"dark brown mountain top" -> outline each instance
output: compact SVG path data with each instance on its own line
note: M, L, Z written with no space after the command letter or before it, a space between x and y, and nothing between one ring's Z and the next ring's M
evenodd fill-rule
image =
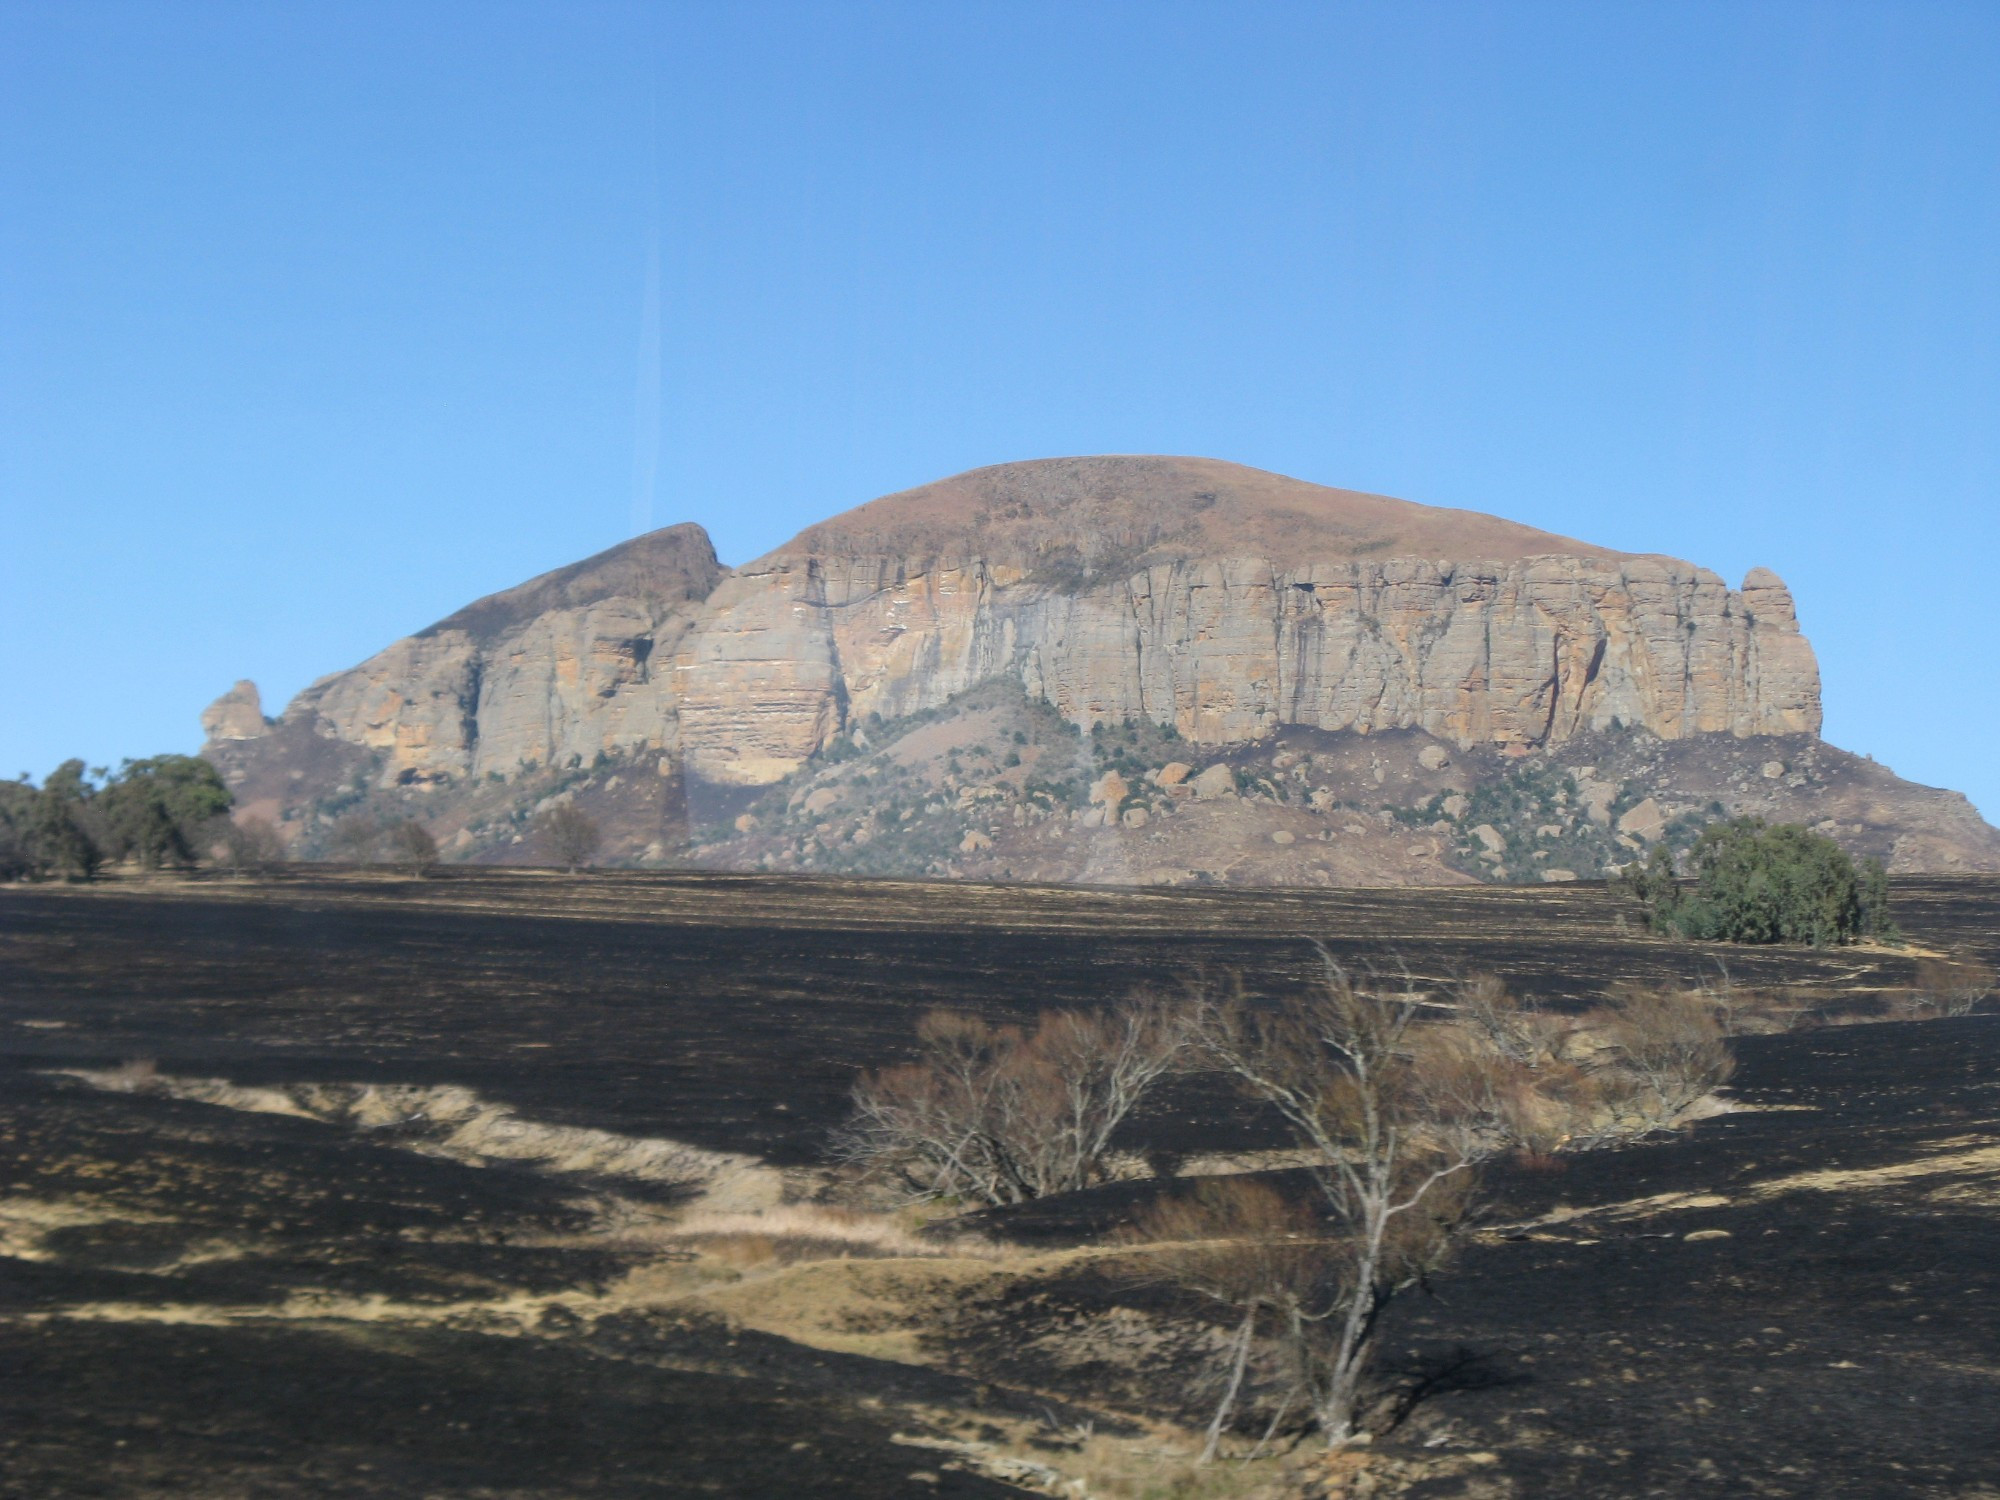
M1307 561L1401 556L1508 561L1551 553L1614 561L1628 555L1477 512L1424 505L1380 495L1333 488L1214 459L1158 456L1095 456L1019 462L978 469L869 502L807 529L771 554L886 555L901 557L976 557L1028 567L1064 555L1093 568L1103 563L1140 564L1189 556L1272 556Z

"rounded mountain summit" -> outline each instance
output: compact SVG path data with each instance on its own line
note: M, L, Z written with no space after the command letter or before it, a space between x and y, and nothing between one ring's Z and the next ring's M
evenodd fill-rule
M789 775L855 717L893 718L932 708L986 679L1011 678L1080 727L1132 718L1168 725L1195 743L1247 743L1294 724L1332 731L1416 728L1463 745L1540 746L1608 725L1643 726L1660 735L1816 733L1820 723L1818 670L1781 581L1760 569L1736 592L1714 574L1668 557L1625 554L1481 514L1341 490L1209 459L1102 456L987 467L874 501L815 526L721 580L675 661L679 741L690 771L710 781L761 786Z
M1392 556L1508 561L1548 554L1616 561L1623 554L1477 512L1433 507L1380 495L1334 488L1214 459L1153 456L1092 456L1020 462L981 468L874 500L803 531L776 552L968 559L1030 568L1064 558L1095 573L1202 556L1259 555L1326 560Z

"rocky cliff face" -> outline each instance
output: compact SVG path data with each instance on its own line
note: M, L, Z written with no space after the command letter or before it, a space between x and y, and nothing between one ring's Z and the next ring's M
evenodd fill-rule
M818 527L729 577L708 601L674 664L680 735L690 768L708 780L762 786L789 774L849 724L929 709L982 680L1012 678L1081 727L1132 717L1170 725L1194 742L1218 745L1258 740L1288 725L1363 732L1412 727L1461 743L1531 748L1620 724L1660 735L1817 733L1820 723L1818 668L1782 582L1761 568L1732 591L1715 574L1669 558L1620 554L1486 517L1314 486L1200 459L1097 459L1004 466L887 498Z
M387 778L406 782L501 774L675 744L676 712L670 675L662 671L722 573L706 533L685 523L656 532L477 603L353 668L318 680L287 707L286 721L311 723L327 735L381 753Z
M1712 573L1668 558L1620 554L1489 517L1331 489L1204 459L1068 459L979 471L862 506L725 577L700 527L671 527L479 603L304 691L286 714L383 756L386 776L406 781L500 774L651 749L706 781L750 787L783 780L845 731L937 706L979 682L1009 678L1079 727L1144 718L1208 746L1259 740L1286 726L1369 732L1412 727L1458 743L1532 749L1610 726L1642 727L1661 737L1816 733L1820 723L1818 669L1782 582L1760 568L1733 591ZM212 711L218 736L240 736L256 711L238 691Z
M1712 573L1663 558L1636 557L1614 562L1560 555L1504 560L1281 561L1268 556L1199 558L1160 563L1071 593L1005 564L781 553L737 572L710 599L674 662L680 736L690 769L711 780L761 786L791 773L848 723L929 709L982 680L1011 677L1081 727L1133 717L1170 725L1192 742L1219 745L1262 739L1287 726L1363 732L1413 727L1459 743L1525 748L1560 743L1586 730L1640 726L1667 740L1710 731L1743 735L1817 733L1820 723L1818 669L1782 583L1761 569L1734 592Z

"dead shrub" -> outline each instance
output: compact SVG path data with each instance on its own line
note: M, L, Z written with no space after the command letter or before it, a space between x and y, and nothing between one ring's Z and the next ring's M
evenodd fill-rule
M379 858L386 829L385 824L378 818L358 812L350 812L337 819L327 834L326 843L330 856L343 862L358 864L371 864Z
M590 864L602 841L600 826L571 801L565 800L541 813L532 823L532 832L558 865L571 874L577 873Z
M1909 1019L1956 1017L1971 1014L1994 992L1997 977L1991 966L1973 956L1955 954L1918 960L1913 985L1896 996L1891 1005L1891 1013Z
M223 829L220 844L223 861L232 873L245 876L272 874L284 864L286 855L284 841L275 826L266 818L249 816L227 823Z
M390 825L385 834L394 863L412 878L422 878L433 872L439 860L439 850L435 840L425 827L415 819L405 819Z
M1187 1026L1181 1010L1141 995L1105 1012L1045 1011L1033 1029L989 1024L976 1016L933 1010L918 1022L919 1061L866 1075L854 1089L854 1114L835 1142L839 1156L871 1173L900 1183L912 1198L968 1197L993 1205L1017 1203L1089 1185L1104 1178L1111 1136L1149 1089L1176 1061L1185 1048Z
M1254 1343L1261 1332L1268 1341L1279 1331L1285 1306L1323 1280L1324 1226L1312 1211L1265 1183L1243 1178L1200 1179L1189 1191L1157 1200L1142 1214L1127 1238L1148 1248L1130 1263L1134 1279L1166 1285L1229 1311L1235 1327L1223 1346L1218 1382L1222 1390L1197 1463L1211 1462L1240 1401ZM1271 1425L1282 1419L1283 1407Z
M1631 987L1616 995L1598 1019L1598 1028L1617 1069L1638 1087L1621 1090L1616 1080L1605 1080L1605 1097L1655 1124L1669 1121L1731 1077L1735 1063L1709 999L1701 993L1663 988Z
M1728 991L1726 1008L1718 1006L1718 1019L1727 1035L1781 1033L1810 1028L1821 1023L1828 996L1808 985L1782 985L1768 988L1733 987Z
M1545 1157L1572 1147L1602 1107L1602 1089L1592 1076L1574 1063L1563 1062L1545 1066L1535 1074L1531 1086L1515 1086L1502 1097L1501 1123L1508 1140L1531 1156Z
M1482 1037L1497 1054L1524 1068L1535 1069L1560 1060L1573 1025L1567 1019L1544 1012L1533 1001L1514 995L1497 975L1483 972L1460 980L1454 988L1451 1002L1460 1024Z

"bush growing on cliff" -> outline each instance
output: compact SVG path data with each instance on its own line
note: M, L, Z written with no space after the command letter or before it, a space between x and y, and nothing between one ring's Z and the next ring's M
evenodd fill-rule
M1817 947L1871 940L1893 940L1899 936L1887 909L1887 875L1879 860L1858 864L1833 840L1792 824L1771 825L1747 816L1708 827L1687 855L1694 881L1691 887L1677 880L1674 857L1666 847L1656 847L1645 865L1631 867L1622 878L1625 889L1645 907L1653 930L1693 939L1749 943L1800 943Z

